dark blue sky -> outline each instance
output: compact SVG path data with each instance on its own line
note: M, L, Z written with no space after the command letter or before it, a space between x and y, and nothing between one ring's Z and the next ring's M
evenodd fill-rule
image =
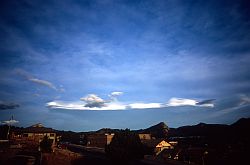
M213 123L231 123L242 117L250 117L250 5L247 0L231 1L176 0L128 1L108 0L96 1L92 0L78 1L38 1L2 0L0 6L0 121L25 126L40 122L49 127L60 129L80 131L95 130L104 127L137 129L144 128L162 121L173 127L202 122ZM13 115L18 122L8 120Z

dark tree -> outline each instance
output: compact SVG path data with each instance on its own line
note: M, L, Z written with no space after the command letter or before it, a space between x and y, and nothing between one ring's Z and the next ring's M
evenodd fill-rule
M141 142L139 137L137 133L132 132L128 129L124 130L123 130L118 133L115 134L111 142L107 147L106 145L106 150L107 156L113 160L119 161L122 162L126 162L143 158L144 152L144 147Z
M7 139L8 130L9 126L7 125L2 125L4 126L0 126L0 139Z
M52 150L52 141L47 137L49 136L45 136L41 142L40 141L40 146L41 152L51 152Z

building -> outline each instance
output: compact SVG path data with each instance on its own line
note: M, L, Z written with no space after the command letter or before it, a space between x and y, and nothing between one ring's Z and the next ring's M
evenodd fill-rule
M109 134L105 133L107 134L94 133L96 134L89 134L87 137L87 146L92 147L105 148L106 145L110 144L110 142L111 142L114 135L113 133Z
M162 151L166 149L173 149L174 147L169 143L162 139L151 139L149 140L141 140L143 144L153 151L153 153L157 154L156 155Z
M168 143L172 145L174 148L178 143L178 141L169 141Z
M142 140L148 140L152 139L151 134L138 134L141 141Z
M55 145L57 141L56 131L51 128L44 127L41 123L39 123L34 125L33 125L29 127L23 129L13 130L11 136L11 140L16 142L25 143L29 143L35 145L39 145L39 144L43 139L46 135L49 138L52 143L52 146L56 146Z

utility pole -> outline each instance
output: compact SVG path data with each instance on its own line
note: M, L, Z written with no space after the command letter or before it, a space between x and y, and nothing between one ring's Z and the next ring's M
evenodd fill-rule
M11 124L11 121L8 125L7 140L9 140L9 136ZM12 117L11 116L10 121L14 120L13 119L13 114Z

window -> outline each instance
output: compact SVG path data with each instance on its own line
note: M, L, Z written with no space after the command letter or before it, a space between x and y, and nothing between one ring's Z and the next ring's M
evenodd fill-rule
M52 134L51 132L50 137L54 137L55 136L53 132Z

